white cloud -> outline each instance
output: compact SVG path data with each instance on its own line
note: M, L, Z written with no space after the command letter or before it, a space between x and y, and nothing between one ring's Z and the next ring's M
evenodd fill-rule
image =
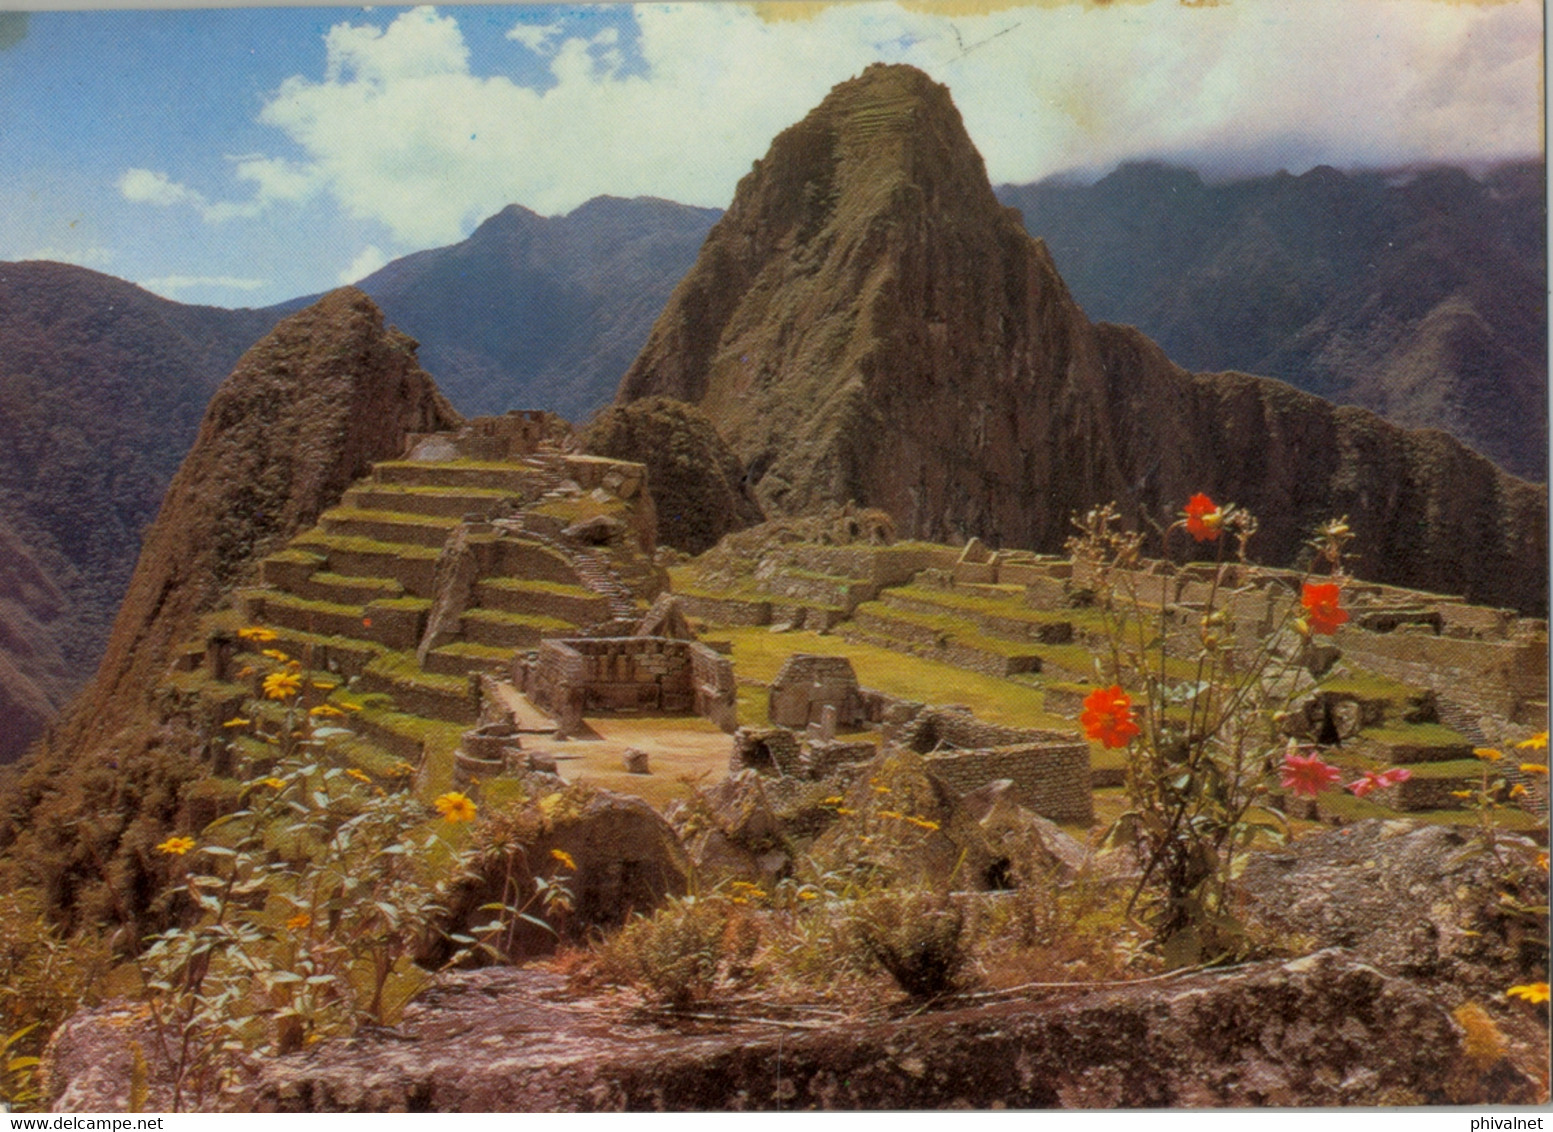
M118 186L123 196L129 201L165 207L187 204L200 208L204 207L205 199L200 193L180 183L172 181L165 173L139 168L127 170L120 178Z
M156 278L138 280L137 284L147 290L166 298L173 298L180 293L192 289L214 289L244 291L255 291L267 285L269 280L228 276L203 276L175 274Z
M550 42L564 31L564 25L557 23L541 25L528 24L520 22L506 33L506 38L519 43L537 54L548 54Z
M112 250L104 247L94 246L83 248L67 249L55 247L43 247L16 258L23 260L49 261L91 268L98 268L110 265L115 257Z
M356 257L351 264L338 274L338 281L341 285L356 283L386 265L391 258L375 245L368 245Z
M552 85L541 93L500 76L476 76L455 18L425 7L401 14L384 29L339 24L327 34L324 78L291 77L260 113L306 154L298 164L250 157L237 170L257 187L250 205L210 205L166 177L135 185L153 203L192 203L216 219L222 211L327 192L353 217L381 222L407 247L449 242L507 203L518 202L544 213L565 211L600 193L656 195L694 204L725 205L750 162L833 86L875 60L913 63L948 85L994 181L1026 181L1075 168L1104 169L1128 158L1158 156L1250 173L1323 161L1338 165L1526 155L1540 149L1541 9L1535 0L1492 5L1445 4L1426 0L1245 0L1203 8L1163 0L1148 4L1029 6L964 17L882 3L831 4L804 18L764 19L754 4L697 3L635 7L644 73L627 73L613 31L587 37L519 23L507 37L548 54Z

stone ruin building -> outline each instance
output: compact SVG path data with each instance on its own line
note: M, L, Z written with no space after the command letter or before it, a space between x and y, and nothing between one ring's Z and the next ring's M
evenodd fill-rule
M570 733L581 729L583 715L596 712L624 712L654 714L692 713L703 716L731 733L736 727L736 687L731 661L701 642L662 637L616 637L556 639L542 641L532 661L525 660L514 666L513 683L537 706L555 718L561 731Z
M854 731L872 725L882 729L885 746L911 750L923 756L931 776L960 796L1001 780L1008 780L1011 799L1051 820L1089 823L1093 818L1089 745L1076 734L985 724L963 709L925 707L860 687L847 658L796 654L787 660L769 688L771 728L740 728L735 734L729 773L750 769L781 778L817 780L873 758L880 749L872 740L849 742L836 739L837 730Z

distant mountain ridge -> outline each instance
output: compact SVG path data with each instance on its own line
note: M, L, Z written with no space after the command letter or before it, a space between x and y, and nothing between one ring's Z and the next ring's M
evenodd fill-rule
M718 212L651 198L625 199L605 196L592 199L564 216L546 218L513 204L484 221L466 241L398 259L359 282L391 321L421 342L421 360L453 403L467 414L493 414L512 408L543 408L578 421L607 402L679 278L687 271Z
M780 134L744 180L620 386L619 404L660 395L695 403L714 420L743 462L754 494L768 515L796 514L847 500L890 512L903 534L943 542L979 536L996 545L1060 551L1074 514L1109 499L1164 523L1197 490L1247 507L1261 519L1256 550L1260 562L1290 563L1317 522L1351 515L1366 577L1534 611L1547 607L1546 490L1516 479L1439 431L1406 432L1361 409L1335 407L1279 381L1233 373L1189 374L1131 327L1090 323L1065 285L1044 242L1029 236L1016 212L999 204L947 90L912 68L876 65L837 87L804 120Z
M1195 172L1154 163L1127 164L1088 187L1053 181L997 188L999 200L1021 210L1027 230L1045 240L1071 291L1091 318L1135 325L1187 369L1241 371L1276 377L1335 402L1369 408L1399 425L1442 428L1521 477L1545 481L1547 453L1546 205L1544 164L1527 161L1491 167L1480 179L1451 166L1392 172L1343 173L1324 165L1305 172L1208 185Z
M0 764L16 757L38 733L43 721L91 676L134 565L142 533L156 513L169 480L190 446L210 396L237 359L276 319L266 312L191 306L162 299L120 279L63 263L0 263L0 495L0 517L8 566L0 568Z

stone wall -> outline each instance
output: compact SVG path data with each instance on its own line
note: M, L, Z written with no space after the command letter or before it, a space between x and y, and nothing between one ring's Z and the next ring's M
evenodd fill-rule
M962 795L1000 779L1011 780L1010 795L1025 807L1053 821L1091 823L1094 817L1088 745L1075 737L1062 741L1048 740L972 751L960 750L925 756L928 773L952 791Z
M790 656L770 685L768 707L769 721L779 726L797 728L821 722L826 706L835 707L837 727L853 730L867 719L855 673L849 660L845 657L796 654Z
M1514 718L1522 704L1547 700L1548 672L1546 637L1508 640L1465 639L1422 632L1374 633L1345 627L1335 639L1345 658L1357 666L1397 680L1435 690L1442 698L1473 710L1506 719Z

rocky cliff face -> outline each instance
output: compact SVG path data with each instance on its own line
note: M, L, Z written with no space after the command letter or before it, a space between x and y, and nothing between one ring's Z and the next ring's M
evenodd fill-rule
M147 698L175 648L194 630L197 619L246 578L256 561L314 522L372 462L400 454L407 433L450 428L460 420L416 361L414 340L384 326L382 314L364 293L345 287L285 320L245 354L211 401L192 449L178 470L146 540L94 683L74 701L66 716L20 773L0 824L0 846L20 837L37 843L27 857L36 881L61 905L75 904L78 886L96 890L124 853L141 850L179 806L178 759L189 754L178 737L160 728ZM137 873L102 898L122 902L143 882ZM81 814L91 814L92 826L75 826ZM105 915L123 918L123 909L102 908Z
M1347 511L1360 533L1361 574L1378 580L1467 593L1474 601L1546 608L1546 491L1514 479L1441 433L1402 431L1363 411L1336 408L1278 382L1236 375L1191 375L1135 330L1091 324L1074 301L1041 241L1028 237L1017 213L998 204L947 90L912 68L877 65L838 87L804 121L782 133L744 181L621 384L619 402L660 394L698 403L739 453L756 497L769 514L790 514L848 499L890 511L906 535L954 542L975 535L995 544L1057 551L1069 533L1071 513L1107 499L1162 520L1196 490L1252 508L1262 519L1258 557L1281 564L1294 558L1313 523Z

